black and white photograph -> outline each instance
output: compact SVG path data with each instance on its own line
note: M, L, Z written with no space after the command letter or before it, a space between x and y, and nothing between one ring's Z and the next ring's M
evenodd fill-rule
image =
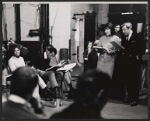
M2 44L2 79L1 83L2 89L2 113L1 118L5 120L30 119L57 119L55 120L64 119L148 119L149 91L150 86L149 79L148 65L149 60L148 23L148 1L128 1L124 2L102 1L45 1L34 1L18 2L14 1L8 2L3 1L1 6L2 34L1 40Z

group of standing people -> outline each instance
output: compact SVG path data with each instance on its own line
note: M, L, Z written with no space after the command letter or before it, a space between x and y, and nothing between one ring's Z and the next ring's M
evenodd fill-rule
M98 47L102 47L107 49L107 51L103 52L98 52L97 48L89 47L92 49L86 49L88 50L92 50L86 55L88 55L86 61L86 69L96 68L99 71L104 72L108 74L112 80L110 83L112 84L113 82L113 77L115 65L115 61L117 56L120 56L120 62L121 67L117 71L120 75L120 81L122 81L124 85L127 94L124 98L124 103L130 103L132 107L133 106L136 106L139 102L139 98L140 78L140 74L141 68L140 70L141 64L142 56L144 53L144 42L138 34L132 30L132 25L129 21L124 23L120 26L119 24L114 26L113 25L113 24L109 22L104 25L104 35L103 35L97 40L93 43ZM123 48L119 50L112 44L110 43L113 41ZM121 26L122 28L122 33L120 30ZM95 52L93 55L93 51Z

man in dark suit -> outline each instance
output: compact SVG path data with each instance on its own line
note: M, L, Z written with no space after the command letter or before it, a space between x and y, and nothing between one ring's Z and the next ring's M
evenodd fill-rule
M127 97L124 101L124 103L131 103L131 106L136 106L139 102L139 94L140 80L141 62L142 56L144 53L144 41L142 41L141 37L136 33L132 31L132 24L129 22L125 22L127 23L122 24L122 31L125 36L122 39L122 46L125 48L123 58L123 69L122 67L123 72L123 76L122 78L124 81L127 93Z
M46 45L46 50L44 54L42 53L43 54L38 54L36 58L35 57L34 65L37 69L38 74L44 79L49 81L51 85L52 89L52 96L55 98L59 98L61 97L59 85L57 81L62 79L63 77L63 73L55 71L57 70L55 69L56 70L45 71L46 69L52 67L50 66L58 65L62 66L63 64L60 62L59 64L56 58L57 50L53 46L49 45L47 47ZM69 76L67 71L64 76L64 78L66 81L70 89L69 92L69 97L72 98L73 98L73 95L74 89L71 82L71 79L70 74Z
M93 48L92 49L88 56L87 67L87 69L96 69L97 65L98 58L98 54L96 50Z
M5 119L12 119L10 120L17 119L38 119L30 110L29 104L30 106L31 104L29 102L32 97L34 90L37 86L38 82L38 77L36 72L32 68L28 67L21 67L17 69L13 72L11 79L12 79L11 88L11 93L7 101L2 104L2 118Z
M83 55L84 59L84 69L85 71L91 69L95 69L97 66L98 56L97 52L93 47L93 43L94 42L90 41L88 43L88 48L84 51Z
M102 109L103 109L106 104L108 100L110 84L111 79L110 78L108 75L102 72L99 72L95 70L88 70L80 76L78 80L76 96L76 98L75 102L61 112L55 114L50 117L52 119L102 119L101 114Z
M52 92L54 92L49 95L50 93L48 93L48 94L46 97L52 96L54 98L60 97L60 93L59 89L60 90L56 79L55 72L51 70L50 71L46 71L47 68L50 68L49 64L50 62L50 58L56 55L57 51L54 47L49 45L49 46L46 47L46 51L43 53L38 53L34 58L32 62L33 66L36 68L37 72L45 81L49 81L51 85L52 90L50 91Z

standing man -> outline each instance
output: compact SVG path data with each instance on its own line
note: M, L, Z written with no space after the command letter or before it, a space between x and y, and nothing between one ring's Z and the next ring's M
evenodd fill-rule
M116 24L114 28L115 32L115 35L119 37L120 38L121 38L120 25L118 24Z
M125 81L124 82L127 94L127 98L124 101L124 103L130 103L132 107L133 106L136 106L139 102L139 94L140 80L141 62L142 56L144 53L144 41L140 38L138 34L132 31L132 24L129 22L127 22L122 24L122 31L125 36L122 39L122 45L125 49L124 53L122 57L123 57L123 69L122 67L123 73L123 77L121 78Z

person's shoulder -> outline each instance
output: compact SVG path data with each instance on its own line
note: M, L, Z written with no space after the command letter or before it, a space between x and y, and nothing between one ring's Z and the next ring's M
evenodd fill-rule
M10 62L14 60L14 56L10 57L11 58L7 61Z
M112 37L114 40L121 41L121 38L116 35L113 35Z
M99 40L102 39L106 38L106 36L104 35L100 37Z
M116 35L111 36L116 39L121 39Z
M21 56L18 58L23 60L25 59Z

